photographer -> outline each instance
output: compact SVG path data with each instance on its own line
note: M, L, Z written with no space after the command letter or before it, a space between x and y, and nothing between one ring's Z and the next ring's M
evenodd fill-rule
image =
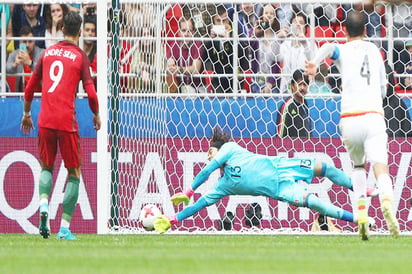
M16 76L9 76L9 80L11 77L15 77L15 84L14 88L10 83L11 91L14 92L24 92L25 85L27 84L31 76L28 74L31 74L43 53L44 49L40 48L36 45L34 40L20 40L19 49L14 50L9 56L7 60L6 69L7 74L20 74ZM32 38L34 37L32 28L28 26L21 27L20 37L25 38ZM24 73L28 75L20 75Z

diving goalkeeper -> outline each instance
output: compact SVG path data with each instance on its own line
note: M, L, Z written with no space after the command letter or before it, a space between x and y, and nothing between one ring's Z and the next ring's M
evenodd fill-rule
M166 232L172 225L193 215L202 209L215 203L227 195L242 195L265 196L301 207L307 207L315 210L323 215L351 222L357 224L357 216L343 209L321 200L312 193L308 193L304 187L298 183L299 179L310 183L314 176L326 177L336 184L352 189L351 179L342 171L328 164L318 161L313 158L289 158L261 155L250 152L234 142L230 142L229 135L215 127L208 153L208 158L210 162L195 178L191 187L183 193L176 193L171 199L175 206L183 202L187 205L196 188L205 182L212 172L219 168L223 169L223 175L207 194L199 198L197 202L171 217L160 215L154 223L155 231L161 233ZM369 195L373 197L375 193L374 189L368 189Z

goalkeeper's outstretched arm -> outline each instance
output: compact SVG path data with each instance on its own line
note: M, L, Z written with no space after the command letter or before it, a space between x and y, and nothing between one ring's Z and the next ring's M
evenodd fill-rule
M200 210L217 202L224 196L229 195L225 191L219 190L215 188L207 194L199 198L196 203L186 208L180 212L173 216L169 217L162 215L155 221L154 225L155 231L161 233L165 233L172 225L177 223L191 216L200 211ZM172 199L173 201L173 196Z
M188 204L190 199L193 195L195 190L202 184L206 181L212 172L218 168L219 168L219 164L216 160L212 160L204 169L200 171L198 175L195 178L190 188L189 188L183 192L179 192L172 196L171 199L174 205L178 205L183 202L186 206Z
M156 232L163 234L164 233L169 229L170 229L171 225L175 224L193 215L198 212L202 209L210 205L203 196L194 204L186 208L180 212L170 217L167 217L163 215L159 216L157 220L154 223L154 227Z

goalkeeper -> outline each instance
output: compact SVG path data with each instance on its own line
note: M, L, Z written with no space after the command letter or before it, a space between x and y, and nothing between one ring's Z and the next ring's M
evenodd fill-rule
M351 222L357 224L357 216L345 210L323 201L312 193L308 193L304 187L298 183L299 179L310 183L314 176L326 177L336 184L352 189L351 179L339 169L311 158L299 159L260 155L248 151L237 144L229 141L229 137L225 132L215 128L208 153L209 164L195 177L191 187L183 193L176 193L171 199L175 206L183 202L187 205L195 190L204 183L212 172L220 167L223 171L223 175L207 194L199 198L197 202L171 217L159 216L154 223L155 230L160 233L166 232L172 225L193 215L202 209L215 203L227 195L242 195L265 196L301 207L307 207L315 210L323 215ZM369 195L373 197L375 193L374 189L368 189Z

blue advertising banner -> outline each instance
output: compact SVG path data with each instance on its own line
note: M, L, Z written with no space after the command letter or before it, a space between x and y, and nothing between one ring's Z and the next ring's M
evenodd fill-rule
M223 128L227 127L231 129L232 137L275 137L277 133L277 118L279 114L279 109L285 98L244 97L232 98L169 98L165 99L153 98L122 98L119 103L120 108L119 117L120 137L146 137L154 132L151 128L166 125L166 137L199 137L210 136L212 128L217 125ZM313 137L327 137L336 138L340 136L338 124L340 119L340 98L308 98L308 102L313 128ZM23 108L23 99L19 97L1 98L0 103L0 137L22 137L23 135L20 131L20 125ZM84 137L95 137L96 133L93 128L92 121L92 114L89 107L87 98L76 99L76 106L80 135ZM40 98L34 98L32 105L32 116L36 128L30 136L37 136L37 118L40 108ZM411 112L411 98L403 98L406 104Z

